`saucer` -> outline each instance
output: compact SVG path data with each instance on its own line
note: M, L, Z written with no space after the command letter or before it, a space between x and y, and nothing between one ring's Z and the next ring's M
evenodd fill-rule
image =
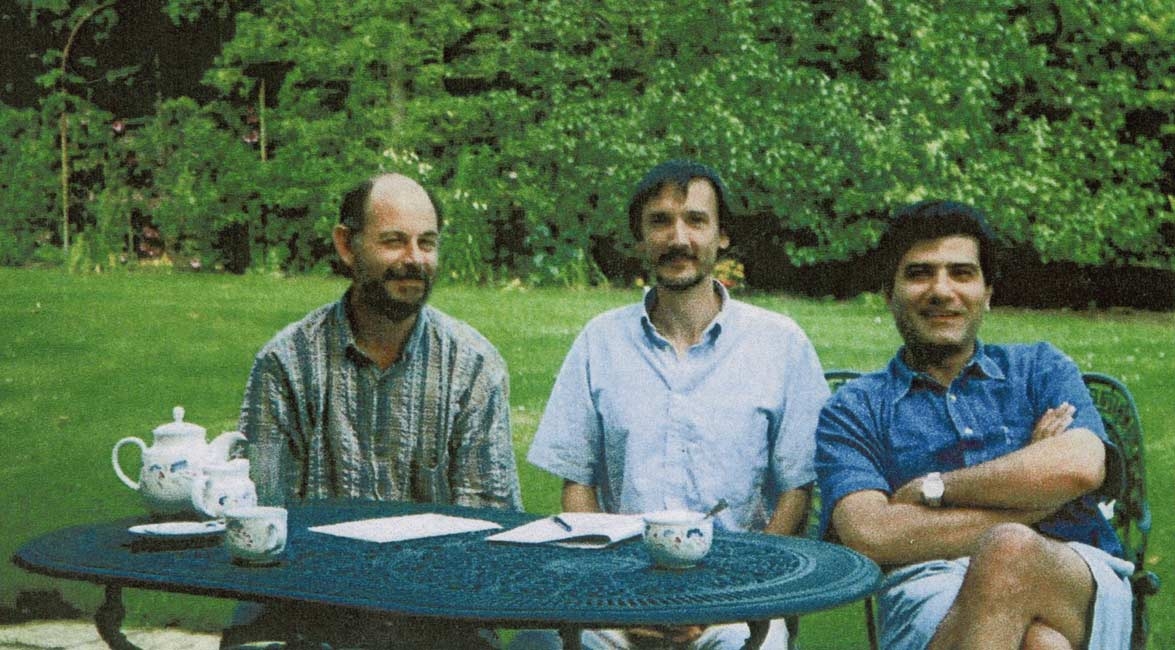
M163 538L185 538L209 536L222 533L225 529L225 522L217 520L201 521L182 521L145 524L133 526L128 529L130 533L146 537Z

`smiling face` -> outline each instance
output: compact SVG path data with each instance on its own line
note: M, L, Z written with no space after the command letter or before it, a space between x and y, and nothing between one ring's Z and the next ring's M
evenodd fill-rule
M980 264L978 243L974 237L955 235L942 238L916 241L899 260L887 301L897 327L913 360L940 359L956 359L960 367L973 353L978 331L992 295L992 287L986 283Z
M379 178L372 188L361 230L354 232L342 224L336 228L335 241L340 256L352 272L355 290L355 306L398 323L418 313L430 294L438 263L439 233L436 211L423 188L405 177L389 176Z
M641 211L639 248L655 275L658 287L669 290L685 290L697 286L710 276L717 260L718 252L729 245L729 240L719 227L718 204L717 194L710 182L704 179L692 179L685 190L671 183L664 185L659 192L646 202Z

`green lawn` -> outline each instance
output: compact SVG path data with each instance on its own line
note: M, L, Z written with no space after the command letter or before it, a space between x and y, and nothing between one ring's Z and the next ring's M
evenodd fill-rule
M281 327L342 293L346 282L336 279L151 273L73 276L51 271L0 269L0 323L0 435L6 448L0 474L1 555L6 558L27 538L64 525L141 514L138 498L115 477L109 461L112 444L128 434L149 438L151 429L169 419L172 405L183 404L190 419L214 433L234 428L241 392L254 352ZM1175 314L995 309L984 328L985 340L996 342L1051 340L1071 355L1083 369L1111 373L1127 383L1137 399L1148 438L1148 469L1155 528L1149 561L1152 569L1167 578L1175 549L1172 525L1175 454ZM498 345L510 365L515 437L527 510L544 514L558 508L558 482L521 462L562 359L576 333L588 319L606 309L637 300L637 290L542 290L441 287L435 292L435 305L472 324ZM775 296L752 296L747 300L793 316L813 339L826 368L872 369L886 363L899 341L887 312L876 296L844 303ZM178 624L197 629L216 629L224 624L230 607L222 601L131 590L126 596L130 624ZM860 647L865 639L859 605L804 618L803 638L807 649ZM91 612L102 596L95 586L33 576L5 562L0 563L0 607L11 606L18 591L56 588L80 608ZM1154 644L1175 638L1175 584L1170 584L1153 603Z

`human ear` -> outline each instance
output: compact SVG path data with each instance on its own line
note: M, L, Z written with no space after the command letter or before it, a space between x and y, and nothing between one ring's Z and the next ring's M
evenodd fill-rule
M345 265L349 268L353 266L354 253L352 247L352 231L346 226L341 224L337 224L332 231L332 236L336 251Z

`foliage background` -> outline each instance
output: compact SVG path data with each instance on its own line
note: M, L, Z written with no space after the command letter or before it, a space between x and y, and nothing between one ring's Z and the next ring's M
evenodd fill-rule
M725 174L742 216L731 232L751 286L844 296L867 289L858 261L876 242L884 215L901 204L928 197L954 197L987 209L1012 265L1033 279L1006 287L1002 297L1016 303L1175 305L1174 211L1175 8L1163 0L985 0L977 2L848 0L689 2L450 0L432 3L392 0L19 0L0 11L14 66L5 72L0 121L0 264L57 263L90 270L164 257L178 264L234 270L328 271L338 196L359 178L382 169L406 172L435 189L447 211L446 273L461 281L569 285L629 282L640 274L621 215L632 185L647 168L669 157L690 156L709 162ZM62 115L66 121L67 174L62 185Z

